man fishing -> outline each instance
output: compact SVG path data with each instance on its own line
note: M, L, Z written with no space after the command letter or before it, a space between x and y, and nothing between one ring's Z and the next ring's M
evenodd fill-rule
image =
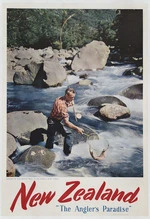
M73 106L74 104L74 102L75 92L73 88L69 88L65 90L65 95L56 99L54 103L53 108L49 116L47 121L48 125L47 135L46 148L51 149L53 148L54 141L54 137L56 132L60 133L64 138L64 146L63 151L66 156L68 156L71 152L71 151L73 144L73 138L72 133L70 129L72 129L76 130L79 134L83 134L83 129L75 125L69 121L68 107Z

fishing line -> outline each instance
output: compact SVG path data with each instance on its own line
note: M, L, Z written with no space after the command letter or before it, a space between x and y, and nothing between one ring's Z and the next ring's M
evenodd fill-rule
M74 116L76 121L79 121L77 120L82 118L82 117L81 113L77 113L75 109L75 105L74 103L73 108ZM70 87L69 81L68 78L68 74L66 78L66 79L68 86L69 89Z
M105 157L105 153L109 147L109 145L106 141L105 143L105 147L104 149L104 144L103 146L102 144L103 148L100 153L100 147L103 142L101 142L101 141L98 134L93 129L88 126L89 132L91 129L92 133L89 133L83 132L83 135L87 136L86 137L86 141L89 146L89 152L92 158L96 160L101 160ZM79 113L76 113L75 107L73 104L73 110L76 122L77 121L83 116ZM94 140L98 142L95 142L97 143L98 149L96 149L94 144L93 143L92 145L92 140L95 144ZM67 76L67 80L68 88L70 88L69 80L68 79L68 74ZM96 152L96 156L94 152L94 150Z

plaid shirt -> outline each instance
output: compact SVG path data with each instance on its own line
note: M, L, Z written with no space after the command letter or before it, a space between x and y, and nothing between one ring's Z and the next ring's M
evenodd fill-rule
M67 102L66 101L66 100L64 96L63 97L59 97L55 100L52 111L51 110L50 117L58 120L61 120L65 118L69 118L68 109L68 107L73 106L74 102L75 101Z

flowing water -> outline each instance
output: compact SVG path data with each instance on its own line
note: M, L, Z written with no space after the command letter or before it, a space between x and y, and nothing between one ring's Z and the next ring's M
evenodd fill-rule
M67 157L63 154L62 147L56 144L53 150L56 154L56 158L52 166L48 170L44 170L28 165L15 164L22 177L51 177L55 176L60 177L88 177L142 177L143 175L143 100L136 99L132 100L119 95L122 90L132 85L137 84L142 82L139 78L126 76L122 76L122 73L127 69L129 69L134 66L126 65L119 66L105 67L102 71L81 72L88 74L88 78L94 83L89 86L80 86L75 83L81 80L78 76L70 75L68 76L68 80L60 87L55 88L39 89L29 86L22 85L16 86L12 83L8 83L8 112L23 110L35 110L42 111L47 117L51 110L55 97L62 96L69 83L76 90L77 94L75 98L75 111L82 113L82 119L75 121L73 110L72 108L69 109L70 119L71 121L87 130L96 132L99 137L106 140L108 142L109 146L105 154L104 160L94 160L90 154L88 141L82 141L74 145L70 156ZM112 95L117 97L125 103L130 110L131 114L130 118L122 119L111 122L106 122L92 115L98 110L94 107L89 107L87 104L90 99L103 95ZM105 148L103 143L97 142L100 154ZM45 146L44 141L40 145ZM93 144L97 144L94 141Z

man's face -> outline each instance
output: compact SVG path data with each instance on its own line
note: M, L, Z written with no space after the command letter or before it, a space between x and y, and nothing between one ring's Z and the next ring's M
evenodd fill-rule
M66 99L66 101L70 101L69 102L73 100L74 100L75 94L76 93L69 92L69 93L65 95Z

